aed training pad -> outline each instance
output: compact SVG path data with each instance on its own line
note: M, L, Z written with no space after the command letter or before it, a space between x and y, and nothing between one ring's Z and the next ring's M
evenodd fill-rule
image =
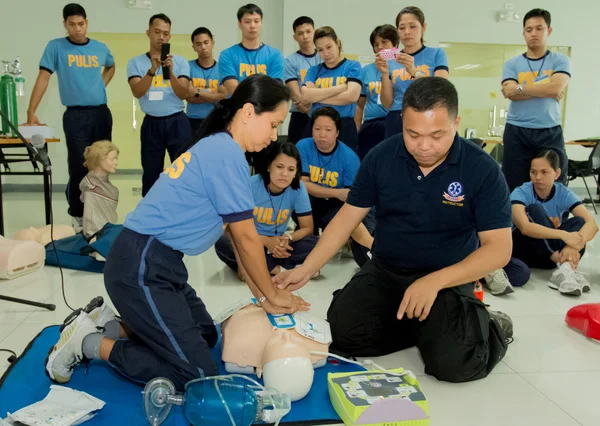
M430 421L428 410L428 403L415 376L411 373L400 368L387 371L359 371L352 373L328 373L328 389L331 402L335 410L346 425L379 426L428 426Z

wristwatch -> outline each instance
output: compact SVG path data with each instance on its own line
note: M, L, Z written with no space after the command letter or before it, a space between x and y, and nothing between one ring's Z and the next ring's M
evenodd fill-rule
M418 70L414 75L413 78L415 78L415 79L424 75L425 73L422 72Z
M265 302L267 298L264 296L263 296L259 298L256 303L256 306L261 307L262 307L263 302Z
M294 241L293 240L292 234L288 234L288 236L290 240L290 241Z
M519 84L516 89L516 91L517 95L521 95L523 91L523 86Z
M150 70L150 68L147 72L147 76L148 75L152 77L156 76L155 75L155 73L152 73Z
M200 91L201 91L199 87L198 89L197 87L196 92L194 95L196 98L200 97Z

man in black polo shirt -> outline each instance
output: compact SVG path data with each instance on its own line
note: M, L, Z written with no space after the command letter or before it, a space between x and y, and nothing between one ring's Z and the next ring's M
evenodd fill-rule
M458 96L454 87L447 79L432 77L416 80L406 91L403 102L403 133L386 140L372 150L363 161L345 204L324 232L317 245L301 267L278 275L276 281L280 288L298 289L335 254L374 205L377 213L373 256L343 289L336 291L327 315L333 336L332 351L354 356L380 356L417 345L425 364L425 372L445 381L462 382L485 378L506 353L508 339L512 337L512 322L505 314L490 311L474 296L473 281L507 264L511 254L511 211L508 188L498 165L480 148L458 136Z

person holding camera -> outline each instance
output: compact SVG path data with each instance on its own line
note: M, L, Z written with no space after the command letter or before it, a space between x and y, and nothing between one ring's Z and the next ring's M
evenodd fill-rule
M188 61L184 57L168 54L162 61L163 44L169 43L171 32L171 21L165 14L157 14L150 17L149 28L146 33L150 41L150 48L149 52L130 59L127 68L128 81L133 95L139 100L140 106L145 115L141 129L141 159L143 171L142 184L142 196L145 196L163 171L165 151L168 151L171 162L175 161L182 148L189 142L192 136L190 122L184 111L184 100L189 96L190 78L190 69ZM164 75L167 69L170 75Z

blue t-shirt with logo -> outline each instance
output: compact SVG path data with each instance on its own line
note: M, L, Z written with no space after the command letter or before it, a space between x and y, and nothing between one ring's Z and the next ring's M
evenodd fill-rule
M207 68L202 67L197 60L189 60L190 73L190 77L194 87L206 92L217 93L219 88L219 68L216 60L213 65ZM186 113L190 118L199 119L203 119L207 117L214 108L214 104L209 102L206 102L198 104L188 103Z
M547 84L553 74L563 73L571 77L571 62L567 56L559 53L548 51L542 58L530 59L524 54L509 59L504 65L502 83L510 80L522 85ZM515 126L538 129L555 127L561 124L560 105L555 98L533 98L528 100L516 101L510 101L507 122Z
M102 67L110 68L115 64L114 59L108 47L103 43L90 39L81 44L75 43L67 37L52 40L47 44L38 67L52 73L57 72L60 98L63 105L67 107L78 106L95 106L107 104L106 90L102 76Z
M336 145L332 152L328 153L324 153L319 151L312 137L299 140L296 146L300 153L302 165L302 175L309 177L311 182L329 188L351 188L360 165L360 160L356 153L344 143L337 141Z
M149 90L139 99L140 107L145 114L156 117L162 117L172 115L184 110L184 102L176 95L171 86L170 80L163 80L162 67L158 67ZM127 71L128 80L137 77L143 78L151 67L151 59L148 52L128 60ZM173 55L173 72L177 78L185 78L189 80L190 76L190 69L188 61L184 58L178 55ZM170 78L175 78L172 74Z
M361 96L366 97L366 103L364 113L364 121L387 117L388 111L381 103L380 97L381 89L381 72L376 68L375 64L369 64L362 68L362 79L363 83Z
M247 77L254 74L264 74L276 79L284 81L284 58L281 52L275 48L266 44L262 44L258 49L247 49L240 43L233 46L221 52L219 60L219 72L222 83L230 79L234 79L241 83Z
M555 183L549 197L544 200L540 199L535 192L532 182L526 182L526 183L514 189L510 197L512 204L521 204L527 207L534 204L538 204L542 205L549 218L557 229L562 225L563 216L566 212L570 212L583 203L580 199L572 190L560 183Z
M441 48L434 48L423 46L420 50L410 55L414 57L414 65L416 69L427 76L433 76L436 71L441 70L449 70L447 57L445 51ZM390 72L390 76L394 91L394 98L390 111L400 111L402 108L403 97L406 90L413 80L403 65L394 60L389 60L388 63Z
M303 216L312 214L312 210L307 190L303 182L300 182L300 188L295 190L288 186L283 192L276 194L270 193L261 175L254 175L251 179L252 191L254 202L254 211L253 209L254 221L258 234L265 236L280 236L285 233L287 225L292 213L295 212L297 216Z
M285 60L285 83L292 81L297 81L300 88L302 87L309 68L322 63L322 60L316 51L311 55L305 55L300 50L288 56ZM297 112L297 108L292 101L290 112Z
M218 133L200 140L189 150L183 154L168 168L163 172L158 180L133 211L125 218L124 226L140 234L154 236L162 243L187 255L197 255L212 247L222 235L226 224L253 218L254 203L251 188L249 167L243 150L232 138L229 133Z
M352 82L359 83L362 87L362 68L359 62L353 60L343 59L340 63L333 68L328 68L323 62L308 69L304 83L305 84L309 82L313 83L318 89L323 88L330 88L335 86ZM329 105L325 103L313 103L311 111L311 115L317 109L322 106L331 106L337 110L342 118L347 117L354 118L356 107L356 102L342 106L336 105Z

